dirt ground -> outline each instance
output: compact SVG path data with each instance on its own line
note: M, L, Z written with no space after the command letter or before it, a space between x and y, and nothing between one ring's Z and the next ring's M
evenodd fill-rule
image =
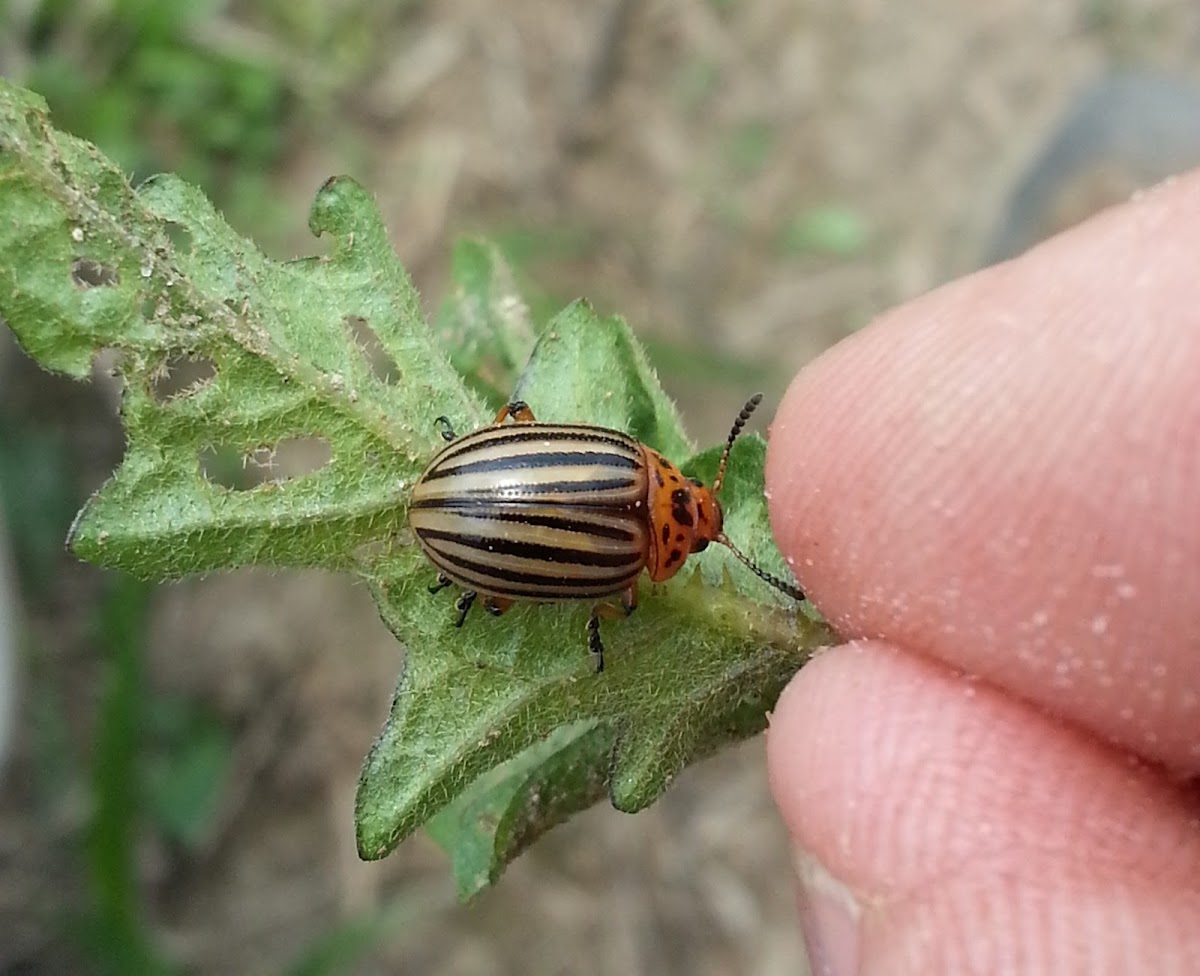
M938 0L810 0L503 3L446 0L417 7L397 31L393 59L346 111L363 142L361 178L377 191L398 251L435 308L453 239L465 231L536 227L561 236L532 260L531 274L553 296L586 295L662 345L698 356L662 373L698 440L716 441L753 381L775 402L796 369L880 311L978 265L1016 179L1081 88L1129 63L1188 74L1200 60L1200 7L1182 0L1000 0L984 5ZM217 823L197 856L146 843L139 867L148 909L172 954L199 974L276 972L342 915L405 897L392 938L358 964L357 973L779 974L804 972L787 844L767 794L761 742L749 742L685 773L655 807L632 818L601 806L558 829L511 868L496 888L465 907L454 903L445 857L422 835L379 864L357 862L351 810L359 763L385 715L400 656L365 591L344 577L248 572L167 586L155 597L150 642L152 688L206 700L236 733L233 777ZM28 790L5 788L0 810L0 973L61 972L55 911L80 885L62 848L85 814L77 797L46 816ZM85 738L99 670L88 627L99 575L65 557L51 592L28 608L39 674L73 702L74 732ZM0 353L4 402L72 425L72 454L90 491L120 455L121 439L110 399L37 373L6 347ZM345 162L317 135L297 147L279 182L297 200L296 251L304 252L305 199ZM799 219L832 208L856 220L860 239L840 252L781 244ZM10 783L38 761L24 735Z

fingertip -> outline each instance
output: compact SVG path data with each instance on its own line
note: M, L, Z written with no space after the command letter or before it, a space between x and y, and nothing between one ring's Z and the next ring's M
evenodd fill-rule
M1014 261L961 279L890 312L823 355L793 379L772 425L766 464L767 501L777 542L803 589L842 638L881 637L980 676L1187 776L1200 770L1200 670L1195 667L1200 631L1192 608L1200 601L1200 510L1195 501L1200 475L1200 281L1193 258L1200 245L1200 170L1056 238Z
M813 466L822 464L822 458L814 457L807 447L808 442L822 440L821 435L832 413L821 409L810 409L814 372L806 368L795 376L782 397L770 425L764 474L770 520L777 542L785 556L794 556L801 548L799 535L803 531L806 507L803 488L820 484L820 478L813 479ZM821 357L822 366L840 353L844 345L855 342L853 336ZM819 386L815 392L820 395Z
M1195 802L1159 774L991 688L883 642L860 642L822 654L805 667L780 698L768 729L767 755L771 789L796 848L806 934L813 924L819 952L862 961L860 972L915 973L983 972L1074 973L1105 971L1122 959L1152 960L1156 972L1186 972L1200 939L1190 918L1200 906L1200 820Z

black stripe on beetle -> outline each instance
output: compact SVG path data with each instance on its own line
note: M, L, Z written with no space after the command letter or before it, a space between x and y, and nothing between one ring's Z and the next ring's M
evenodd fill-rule
M522 444L575 440L586 444L606 446L615 449L614 455L638 458L637 442L617 432L584 425L564 425L523 424L510 426L484 428L472 434L466 435L445 448L435 461L444 463L469 452L485 447L517 448Z
M445 465L430 473L427 480L434 480L457 475L483 473L497 473L506 471L553 467L588 467L607 466L635 470L639 463L633 458L604 452L582 451L559 451L547 453L530 453L521 455L496 457L464 462L457 465Z
M524 512L514 503L503 509L488 500L467 497L455 499L424 499L409 506L415 509L439 509L473 519L507 522L550 528L613 540L633 542L639 540L639 534L633 529L579 517L569 518L561 516Z
M582 591L583 595L607 595L620 590L641 571L641 565L618 572L595 577L565 578L562 573L540 573L510 569L505 571L505 578L509 583L518 584L517 592L521 595L550 599L563 588L575 593ZM466 574L473 584L477 582L482 591L493 577L492 567L485 563L470 559L458 554L442 551L440 555L452 565L451 571L460 576Z
M584 549L549 545L499 537L426 529L423 533L424 539L456 543L469 548L524 559L542 561L558 564L611 567L627 567L636 562L639 569L642 561L638 553L593 551Z
M562 480L547 482L531 481L527 484L515 484L507 482L497 486L464 489L460 497L476 497L493 498L499 500L513 500L522 495L532 496L552 494L577 494L596 493L638 487L634 478L608 478L610 479Z

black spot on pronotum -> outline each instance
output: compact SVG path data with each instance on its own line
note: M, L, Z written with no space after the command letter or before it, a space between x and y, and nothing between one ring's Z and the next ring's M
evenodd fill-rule
M119 275L117 270L101 263L87 258L76 258L72 264L71 273L73 282L77 285L84 288L112 286L119 283Z
M669 555L666 564L669 566L673 565L682 559L682 552L678 549L672 549Z
M662 543L665 545L669 543L670 537L670 525L664 524L662 528L661 537L662 535Z
M661 473L657 468L653 472L656 483L659 488L663 487L665 483L663 477Z
M681 533L680 533L675 536L676 543L682 544L685 540L685 536ZM668 534L664 532L664 544L667 540L665 537Z
M672 506L671 514L673 519L680 524L690 526L694 525L694 519L688 507L688 503L691 497L689 491L681 488L673 491L671 496Z

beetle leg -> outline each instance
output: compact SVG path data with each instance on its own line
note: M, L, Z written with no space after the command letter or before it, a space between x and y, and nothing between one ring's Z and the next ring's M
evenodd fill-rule
M429 586L428 590L430 594L436 594L452 584L450 578L443 573L439 573L435 584Z
M510 418L517 422L533 422L535 417L528 404L521 400L513 400L500 410L494 422L496 424L503 423L505 419Z
M483 599L483 606L493 616L500 616L512 606L513 600L492 596L488 596Z
M453 428L449 418L443 415L435 419L435 426L439 427L439 432L444 441L451 442L457 439L457 435Z
M599 629L599 605L593 608L587 624L588 642L589 649L596 662L595 671L600 674L604 669L604 650Z
M477 596L477 592L468 590L463 592L456 602L455 607L459 612L458 618L455 624L456 627L461 628Z
M596 672L603 671L603 646L599 632L599 621L601 617L608 619L618 619L623 615L612 603L600 602L593 606L587 625L589 649L596 659ZM637 584L636 580L621 593L620 599L624 617L628 617L638 607Z
M638 607L638 594L637 581L635 580L621 595L621 602L627 618Z

